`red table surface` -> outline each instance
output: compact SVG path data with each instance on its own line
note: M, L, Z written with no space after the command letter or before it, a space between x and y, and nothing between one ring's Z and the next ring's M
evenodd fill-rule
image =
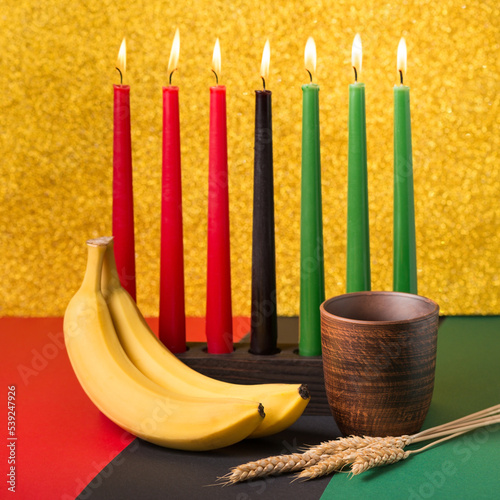
M74 499L95 475L128 445L135 438L114 424L99 412L84 393L75 376L66 353L61 318L0 318L0 346L2 354L1 374L4 409L0 420L4 443L0 448L0 468L3 480L0 489L0 497L5 498L9 484L5 479L9 470L8 458L12 457L5 443L15 443L14 463L16 476L15 498L24 499L51 500L55 498ZM192 342L205 342L205 318L186 318L187 341ZM7 441L8 417L7 399L9 386L15 386L15 440ZM250 319L238 317L233 320L234 341L238 341L249 331ZM158 325L158 318L147 320L156 333Z

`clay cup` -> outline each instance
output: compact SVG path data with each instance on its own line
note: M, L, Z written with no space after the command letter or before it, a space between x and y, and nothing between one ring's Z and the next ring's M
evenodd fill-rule
M439 314L439 306L431 300L421 296L397 292L374 292L349 293L328 299L320 306L323 362L326 391L331 411L339 428L344 435L396 436L419 432L430 406L434 384Z

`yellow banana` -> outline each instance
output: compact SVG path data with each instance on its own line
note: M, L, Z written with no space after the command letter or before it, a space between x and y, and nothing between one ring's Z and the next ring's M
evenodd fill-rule
M100 238L88 241L88 259L86 273L81 287L71 300L67 308L64 319L64 335L70 361L81 385L94 404L109 418L124 429L141 438L156 444L177 449L199 451L219 448L233 444L245 438L259 426L264 417L262 405L256 402L233 398L200 398L167 390L146 377L129 359L120 344L106 303L100 289L103 257L110 238Z
M310 397L306 386L290 384L268 384L246 385L226 383L206 376L188 367L166 348L150 329L135 302L121 285L119 280L111 240L104 258L102 281L102 291L107 303L120 341L126 353L137 368L153 381L171 391L179 391L202 397L236 397L262 402L266 412L266 417L259 426L249 437L260 437L274 434L288 427L298 419L308 404Z

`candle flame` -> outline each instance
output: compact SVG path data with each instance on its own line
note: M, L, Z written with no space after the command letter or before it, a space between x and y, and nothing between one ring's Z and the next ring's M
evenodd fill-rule
M398 46L397 57L397 69L401 76L401 84L404 75L407 69L407 51L405 39L401 38Z
M362 44L360 35L356 34L353 42L352 49L352 66L355 72L357 81L357 76L361 73L362 63Z
M116 64L116 67L119 71L121 73L122 79L124 78L126 69L126 41L124 37L119 50L119 51Z
M220 77L221 69L221 51L219 41L217 37L215 44L213 54L212 65L212 69L218 78L219 75Z
M179 58L180 46L180 38L179 29L177 28L175 33L174 38L172 45L171 50L168 66L168 73L170 74L176 70L177 68Z
M316 70L316 48L315 43L312 37L309 37L306 44L304 57L305 61L305 68L309 72L312 82L312 76Z
M268 79L269 74L270 58L270 45L269 40L267 40L263 51L261 66L261 76L264 81Z

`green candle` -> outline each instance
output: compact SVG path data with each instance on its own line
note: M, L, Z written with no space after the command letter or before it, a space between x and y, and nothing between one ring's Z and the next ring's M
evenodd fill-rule
M316 52L313 39L309 37L305 52L305 65L311 79L311 83L302 86L303 96L302 147L301 206L301 236L300 259L300 312L299 327L300 331L299 352L300 356L321 356L321 331L319 307L325 298L324 281L321 178L320 153L319 100L319 86L312 82L312 77L316 64Z
M358 33L354 40L352 51L352 63L355 75L355 83L349 86L349 128L348 151L348 198L347 221L347 266L346 287L347 293L371 290L370 267L369 224L366 139L365 108L365 85L357 81L362 65L362 50L360 37Z
M394 86L394 231L393 264L393 287L395 291L417 294L417 277L414 202L411 130L410 107L410 98L409 87L403 85L403 76L406 71L406 45L403 37L398 47L398 71L400 75L400 85Z

